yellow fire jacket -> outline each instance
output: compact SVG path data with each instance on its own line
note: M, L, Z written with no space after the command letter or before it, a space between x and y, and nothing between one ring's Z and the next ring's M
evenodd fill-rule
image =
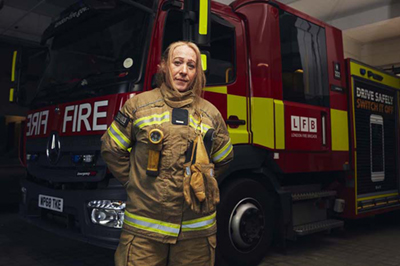
M194 213L185 202L183 194L183 183L185 154L196 135L196 130L201 129L204 135L210 129L214 130L211 158L215 166L215 174L217 178L221 169L225 169L233 157L233 149L225 123L219 111L210 103L203 99L199 99L196 110L201 110L203 117L200 124L193 105L188 105L181 108L171 108L164 99L159 88L154 90L137 95L127 101L103 136L101 153L111 172L126 188L128 196L126 206L123 229L133 234L148 238L165 243L174 243L178 240L209 236L216 233L216 213L204 215ZM154 128L160 129L164 134L160 156L158 176L150 176L146 174L149 150L149 143L148 134Z

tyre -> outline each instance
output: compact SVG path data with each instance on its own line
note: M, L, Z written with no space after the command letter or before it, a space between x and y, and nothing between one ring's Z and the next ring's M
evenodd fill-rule
M262 184L254 180L245 178L247 179L239 179L221 188L221 200L218 206L217 216L218 230L217 235L218 239L217 252L217 259L218 265L225 265L256 266L265 256L272 242L274 225L273 198L264 187Z

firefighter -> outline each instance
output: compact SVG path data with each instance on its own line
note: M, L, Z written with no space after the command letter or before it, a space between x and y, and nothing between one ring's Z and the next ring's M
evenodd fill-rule
M102 156L111 172L126 188L127 198L124 222L119 244L115 254L115 262L116 266L129 265L139 266L168 265L214 265L216 242L216 217L215 206L219 201L219 194L216 179L227 167L233 156L233 149L225 123L217 108L200 96L205 85L205 76L202 69L200 51L195 44L188 42L177 42L170 45L163 55L158 71L159 87L153 90L139 94L128 100L117 115L111 125L102 137Z

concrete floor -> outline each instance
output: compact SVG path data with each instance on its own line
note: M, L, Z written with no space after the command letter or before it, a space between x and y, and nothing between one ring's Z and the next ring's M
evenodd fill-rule
M334 231L331 235L320 234L303 237L294 242L288 242L286 253L274 249L267 252L265 258L258 266L338 266L346 265L357 266L389 266L400 265L400 211L378 216L373 219L365 219L346 223L345 229L341 231ZM100 266L113 265L113 250L105 249L58 236L38 228L21 219L18 214L18 202L20 191L18 180L24 170L18 166L0 166L0 266L67 266L93 265Z
M390 266L400 265L400 254L399 250L400 242L400 212L395 212L361 220L347 222L343 231L337 231L330 234L321 234L308 236L301 238L294 242L289 242L286 255L273 251L268 254L259 266L341 266L345 265L352 266Z
M304 237L299 239L295 242L289 242L286 254L273 250L267 253L265 258L259 266L320 266L340 266L344 265L375 266L400 265L400 212L377 217L373 220L364 220L351 223L347 225L344 231L333 232L329 235L321 234ZM7 266L85 266L89 265L104 266L113 265L113 250L101 248L58 236L37 228L21 219L15 211L16 206L0 210L0 266Z

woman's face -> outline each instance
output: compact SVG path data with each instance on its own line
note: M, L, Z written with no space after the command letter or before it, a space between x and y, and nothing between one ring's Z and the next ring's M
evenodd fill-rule
M179 91L183 92L189 89L192 84L196 75L196 54L193 49L186 45L182 45L175 48L172 54L172 58L170 62L169 69L171 74L173 86Z

